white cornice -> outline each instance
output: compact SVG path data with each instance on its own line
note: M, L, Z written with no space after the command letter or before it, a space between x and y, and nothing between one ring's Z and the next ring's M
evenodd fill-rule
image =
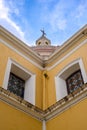
M12 34L6 30L1 26L0 27L0 35L1 35L8 40L13 43L16 47L21 49L22 52L28 55L29 59L33 59L31 60L33 61L39 65L40 66L41 65L42 67L43 63L43 62L40 56L38 55L36 54L38 53L36 53L26 44L20 40ZM16 49L14 47L14 45L13 47L11 44L12 48ZM6 42L1 39L5 44ZM11 45L9 44L10 43L6 43L10 45L7 45L9 46Z
M49 58L49 59L53 57L56 53L58 53L62 50L66 48L64 47L70 46L77 41L79 41L77 40L84 36L84 34L87 34L87 24L83 27L77 32L66 41L61 45L63 46L60 46L60 48L52 54Z
M46 61L45 62L46 66L47 65L52 62L65 52L72 46L75 44L76 44L77 40L78 41L87 34L87 25L86 25L82 28L71 37L65 42L64 42L62 46L59 47L61 48L59 48L51 55L50 55L48 60Z
M47 68L48 71L54 68L55 67L68 57L76 51L83 45L87 43L87 39L85 40L81 43L68 53L62 58L55 63L50 67ZM58 55L57 54L57 56L58 56Z

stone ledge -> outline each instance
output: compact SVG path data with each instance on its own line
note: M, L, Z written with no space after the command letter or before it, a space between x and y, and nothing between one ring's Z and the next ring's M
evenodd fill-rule
M77 103L83 99L87 97L87 84L85 84L80 88L79 88L72 93L60 100L45 110L43 112L43 110L39 108L24 100L18 96L17 96L9 91L4 89L1 86L0 89L0 100L1 100L6 103L16 108L17 109L22 111L36 119L40 120L41 121L45 120L47 121L56 116L57 116L63 112L68 109L72 106Z

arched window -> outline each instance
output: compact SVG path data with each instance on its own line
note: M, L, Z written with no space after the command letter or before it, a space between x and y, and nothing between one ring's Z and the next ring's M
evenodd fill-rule
M77 89L79 87L80 87L85 83L87 83L87 77L84 66L82 60L83 59L78 59L74 61L69 64L62 69L55 78L56 95L56 99L57 101L63 98L69 94L70 93Z

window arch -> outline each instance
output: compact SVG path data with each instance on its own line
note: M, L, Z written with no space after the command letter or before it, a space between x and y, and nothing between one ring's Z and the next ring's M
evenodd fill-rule
M61 99L69 94L69 91L67 91L67 85L66 80L76 72L80 71L83 81L81 82L86 83L87 81L87 77L84 67L82 60L83 59L78 59L74 61L69 64L61 70L55 78L55 82L56 92L56 99L57 101Z

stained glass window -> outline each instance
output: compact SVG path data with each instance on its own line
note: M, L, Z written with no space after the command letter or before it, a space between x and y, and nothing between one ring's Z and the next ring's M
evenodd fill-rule
M83 84L83 79L81 73L81 71L79 70L77 71L68 77L66 80L68 93L72 93L74 91L78 88L82 86Z
M11 93L12 92L18 96L22 97L23 99L24 95L24 89L25 81L12 73L10 73L10 75L8 85L8 89Z

